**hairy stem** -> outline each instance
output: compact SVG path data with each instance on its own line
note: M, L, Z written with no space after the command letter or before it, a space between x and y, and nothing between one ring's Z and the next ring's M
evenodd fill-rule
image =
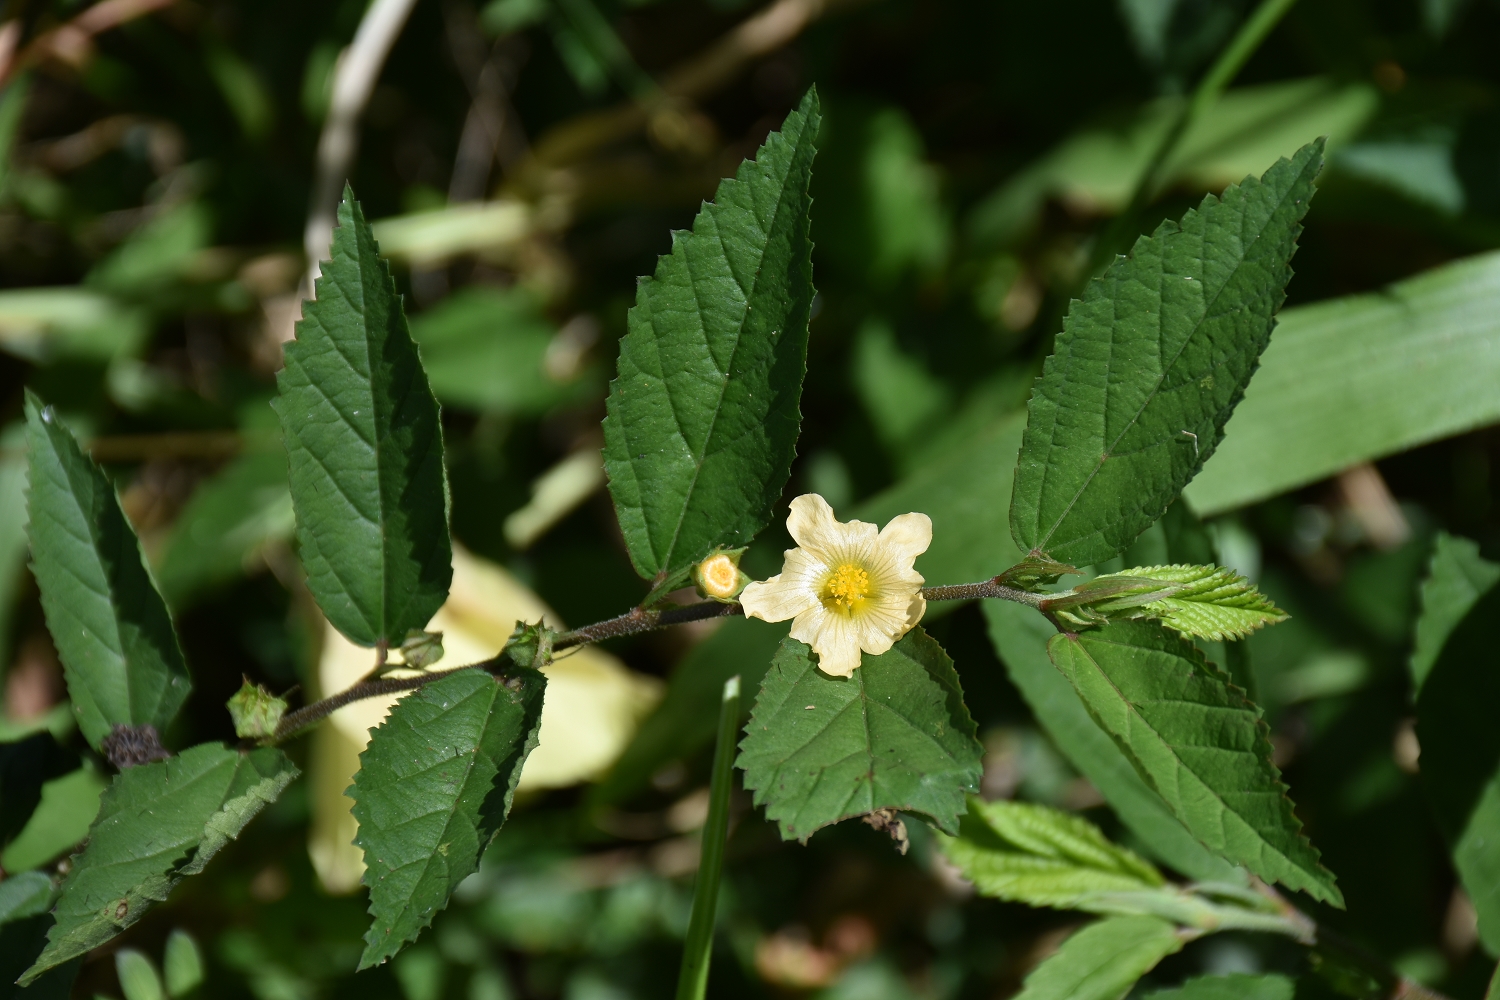
M511 661L502 653L488 660L452 669L430 671L408 678L366 678L341 692L286 714L272 736L264 741L267 745L276 745L302 732L340 708L357 701L416 689L459 670L482 669L498 676L504 676ZM676 625L744 614L741 604L707 601L686 606L659 610L636 608L623 615L557 635L551 647L558 651L613 638L637 634ZM999 583L997 577L976 583L922 588L921 594L928 601L967 600L989 598L1002 599L1040 608L1045 595L1035 594Z

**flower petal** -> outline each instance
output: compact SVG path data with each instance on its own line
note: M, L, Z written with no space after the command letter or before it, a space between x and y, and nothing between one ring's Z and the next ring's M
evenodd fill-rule
M810 592L794 580L784 582L784 574L748 584L740 595L740 601L746 616L770 622L778 622L793 618L820 605L815 592Z
M796 617L791 630L791 637L808 644L818 655L820 669L833 676L849 677L860 664L861 658L859 629L845 616L827 611L821 606Z
M816 494L806 494L793 499L787 523L788 531L799 546L830 566L845 562L864 562L878 537L875 526L861 521L842 523L835 519L833 510L822 497Z
M932 524L928 515L914 512L895 517L879 532L879 541L886 554L902 569L910 568L916 558L927 550L932 540Z
M906 625L903 635L917 625L925 614L926 602L924 597L918 592L913 598L908 610Z

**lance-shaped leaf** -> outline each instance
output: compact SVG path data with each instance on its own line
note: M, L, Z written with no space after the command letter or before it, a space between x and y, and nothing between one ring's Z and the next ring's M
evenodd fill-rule
M941 837L942 851L984 895L1029 905L1118 913L1112 901L1120 897L1152 892L1167 884L1156 868L1133 852L1110 842L1094 825L1081 817L1040 805L1001 801L987 803L971 798L968 814L962 820L958 838Z
M785 639L763 680L737 764L745 773L745 784L785 838L805 841L823 826L885 808L924 814L946 833L956 833L966 794L977 790L983 752L950 658L919 626L879 657L866 654L851 679L835 678L820 672L806 643Z
M1126 622L1076 634L1059 634L1048 642L1051 659L1072 684L1092 716L1112 736L1187 828L1207 846L1269 882L1279 882L1341 907L1343 898L1316 851L1303 834L1277 767L1272 763L1269 731L1258 708L1189 642L1151 623Z
M433 682L401 700L372 736L349 794L355 799L353 812L360 825L356 841L364 851L372 922L359 968L382 963L419 935L446 904L455 886L478 868L481 856L506 819L523 764L537 742L546 680L538 671L515 670L503 681L482 670L462 670Z
M331 623L354 642L368 646L383 640L396 647L410 629L422 629L445 601L452 576L447 494L439 410L422 368L391 275L352 192L346 186L332 245L332 260L323 263L314 301L305 302L295 341L285 346L285 368L278 375L279 398L275 402L287 449L300 555L308 574L308 587Z
M1453 631L1483 595L1500 581L1500 566L1481 557L1476 542L1442 532L1437 537L1427 576L1421 587L1421 612L1415 627L1415 641L1409 664L1414 698L1419 695L1429 674Z
M50 408L28 391L26 397L29 479L28 508L33 572L39 587L47 623L63 665L72 704L83 734L96 749L116 725L151 725L163 731L186 699L191 685L170 616L144 562L138 540L121 509L115 490Z
M1087 286L1083 298L1074 302L1034 391L1012 499L1011 526L1019 547L1077 565L1102 562L1122 550L1159 516L1213 453L1268 341L1291 274L1290 262L1322 161L1321 139L1273 166L1261 179L1248 178L1217 197L1210 195L1178 223L1167 221Z
M1120 1000L1140 978L1166 957L1180 950L1184 942L1171 922L1151 916L1115 916L1088 925L1068 938L1057 952L1047 958L1028 975L1016 1000Z
M1184 635L1213 640L1242 639L1267 624L1283 621L1288 617L1243 576L1222 567L1197 565L1165 565L1134 568L1120 573L1099 576L1045 602L1044 607L1071 622L1082 625L1133 619L1154 619Z
M1092 719L1074 689L1050 662L1046 643L1057 631L1042 616L1019 604L1004 601L985 601L983 607L992 641L1011 678L1043 728L1070 763L1092 783L1148 852L1158 860L1193 880L1215 882L1243 882L1244 873L1207 849L1185 828L1154 789L1147 785L1123 751Z
M713 202L703 204L690 232L674 233L672 253L659 259L655 277L641 279L620 350L618 376L611 385L605 421L605 464L617 513L635 568L645 578L675 579L716 547L742 547L765 526L787 480L800 426L799 398L805 373L809 311L813 295L808 188L820 120L817 92L811 91L734 178L722 180Z
M1490 953L1500 953L1500 729L1494 725L1494 707L1500 697L1500 673L1495 668L1496 625L1500 622L1500 585L1492 585L1450 632L1423 685L1417 704L1417 733L1421 748L1421 782L1452 853L1457 873L1477 912L1479 936Z
M153 903L163 901L183 878L197 873L297 776L298 770L279 749L263 748L246 753L218 744L201 744L165 761L131 768L117 774L103 796L84 851L73 858L72 868L62 886L46 948L22 979L23 985L53 967L96 948L139 920Z

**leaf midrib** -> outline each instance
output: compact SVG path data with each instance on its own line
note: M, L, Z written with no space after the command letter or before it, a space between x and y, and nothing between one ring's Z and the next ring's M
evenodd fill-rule
M1198 320L1162 372L1144 402L1109 446L1044 536L1038 542L1035 548L1045 552L1045 545L1060 527L1108 459L1114 455L1115 449L1159 393L1162 384L1182 354L1212 313L1212 308L1231 283L1248 257L1250 251L1264 235L1265 227L1263 227L1236 263L1233 271L1205 306L1203 316ZM1271 219L1279 213L1306 171L1306 167L1288 187L1270 214ZM1106 377L1104 413L1108 411L1109 382ZM1111 336L1110 349L1112 363L1115 341ZM1043 477L1043 488L1045 488L1046 472L1044 468ZM1055 440L1055 420L1052 431ZM1162 320L1158 318L1159 333ZM1182 232L1180 224L1175 232Z

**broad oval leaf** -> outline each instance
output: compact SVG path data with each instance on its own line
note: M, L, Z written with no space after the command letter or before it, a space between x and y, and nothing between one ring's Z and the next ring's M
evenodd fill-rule
M265 748L244 753L221 744L201 744L165 761L131 768L117 774L103 796L84 851L73 858L71 870L63 883L46 949L21 979L24 985L53 967L96 948L139 920L153 903L163 901L183 878L197 873L300 773L280 750Z
M1479 546L1471 540L1441 532L1437 537L1427 576L1421 586L1421 611L1415 626L1415 641L1409 664L1414 698L1419 696L1427 678L1452 633L1482 596L1500 581L1500 566L1479 556Z
M1118 745L1093 721L1076 692L1049 660L1047 642L1056 632L1052 625L1031 609L1015 603L995 600L982 602L991 640L1011 679L1059 750L1095 787L1153 857L1192 880L1216 882L1244 882L1245 873L1207 849L1187 829L1156 792L1144 780Z
M1109 842L1093 824L1078 816L1040 805L1005 801L986 803L973 798L956 838L941 837L941 850L984 895L1034 906L1112 912L1107 899L1121 895L1151 892L1166 884L1162 874L1132 851Z
M324 263L315 301L305 302L295 341L285 345L285 367L278 375L279 398L273 403L280 417L289 461L290 481L301 559L308 573L308 588L331 623L352 641L369 647L382 640L398 646L409 630L423 628L445 601L452 576L447 489L439 411L408 330L399 295L362 211L346 185L332 244L332 260Z
M805 371L809 313L813 296L808 187L821 115L815 89L731 179L722 180L713 202L703 204L690 232L674 233L671 254L660 258L654 278L642 278L620 347L618 377L612 382L604 421L606 470L619 521L636 570L646 579L673 579L715 548L746 545L765 525L788 477L800 425L799 399Z
M977 791L984 755L950 658L919 626L879 657L866 654L851 679L833 678L819 671L808 645L789 638L783 641L760 688L737 763L745 773L744 783L787 839L805 840L822 827L884 808L924 814L946 833L956 833L967 793Z
M1075 565L1099 563L1121 551L1156 520L1213 453L1269 339L1291 274L1289 265L1323 158L1321 139L1274 165L1265 175L1228 188L1221 197L1208 196L1178 223L1165 222L1087 286L1082 300L1075 300L1034 391L1012 499L1011 527L1020 548Z
M137 538L122 511L115 490L57 417L29 390L26 395L29 482L28 504L32 562L47 623L62 662L73 708L84 736L96 749L115 726L153 725L160 732L171 722L192 688L170 616L145 564Z
M1151 916L1115 916L1090 924L1069 937L1057 952L1047 958L1028 975L1016 1000L1120 1000L1140 978L1166 957L1180 950L1184 942L1171 922Z
M364 850L372 920L359 968L363 969L387 960L429 925L459 883L478 868L481 856L506 819L525 759L537 744L546 678L535 670L515 670L503 681L479 669L466 669L432 682L401 700L372 735L349 793L355 801L353 812L360 825L356 843Z
M1342 908L1343 901L1332 874L1320 864L1318 852L1305 837L1277 768L1272 762L1269 732L1259 709L1189 642L1151 623L1126 622L1076 634L1057 634L1047 646L1053 662L1072 684L1092 716L1108 732L1186 826L1206 846L1269 882L1279 882Z
M1421 749L1421 783L1450 850L1461 882L1477 911L1479 936L1488 950L1500 953L1500 729L1494 725L1494 707L1500 696L1500 673L1495 670L1495 628L1500 619L1500 584L1493 584L1449 633L1422 688L1417 703L1417 733Z

